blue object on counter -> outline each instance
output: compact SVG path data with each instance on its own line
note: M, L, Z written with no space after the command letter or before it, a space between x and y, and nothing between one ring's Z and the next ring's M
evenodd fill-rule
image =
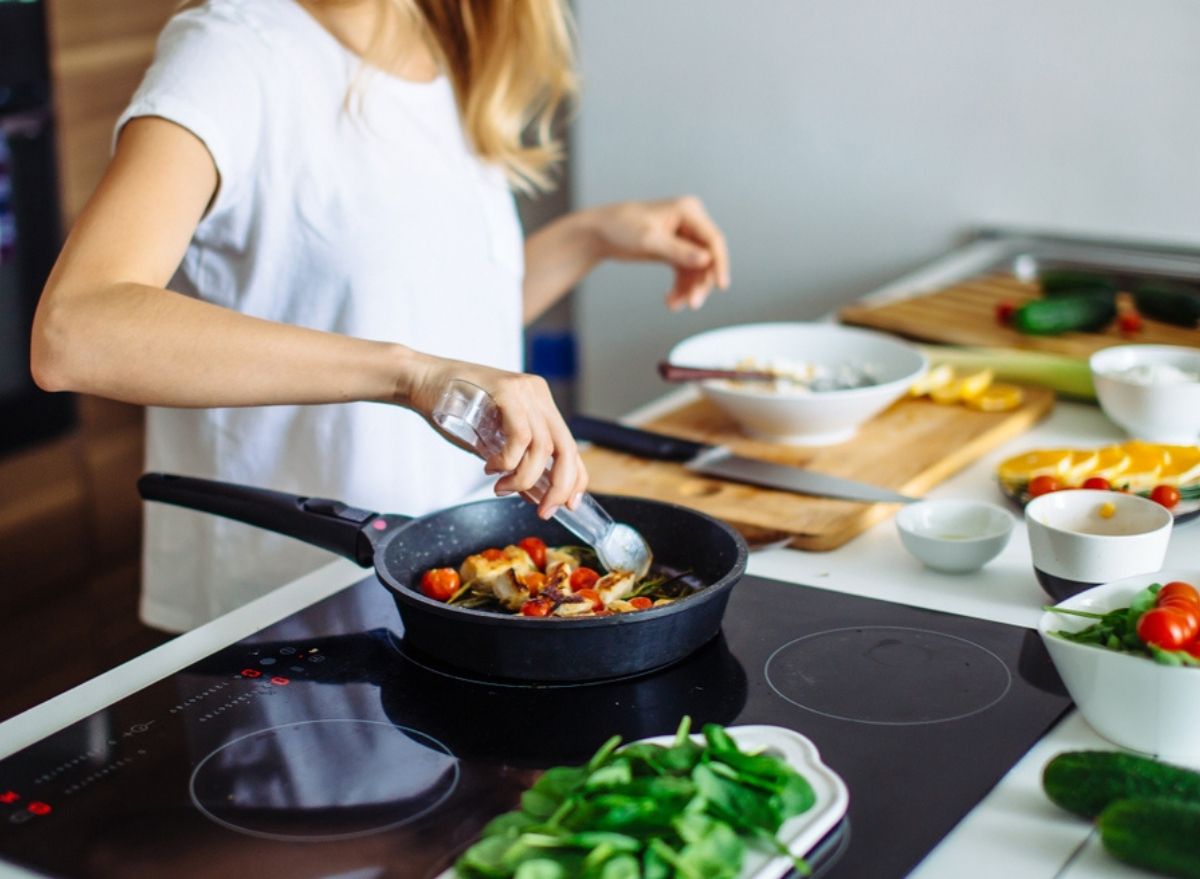
M574 379L576 375L576 347L574 334L566 329L559 331L542 331L532 336L530 340L529 371L550 381Z

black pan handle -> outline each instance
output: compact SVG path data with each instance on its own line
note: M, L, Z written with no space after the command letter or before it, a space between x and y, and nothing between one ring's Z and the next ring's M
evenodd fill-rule
M569 427L576 438L609 448L652 459L682 462L690 460L709 448L709 446L688 440L628 427L615 422L583 415L577 415L570 418Z
M145 473L139 479L137 485L142 499L171 504L236 520L297 539L341 555L366 568L373 563L375 542L400 517L388 516L350 506L336 500L302 496L254 487L184 476L160 473Z

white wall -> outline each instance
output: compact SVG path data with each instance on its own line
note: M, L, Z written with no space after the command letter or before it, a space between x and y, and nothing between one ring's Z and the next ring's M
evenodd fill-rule
M663 268L610 265L598 271L579 294L574 313L582 348L581 406L588 411L614 415L663 392L652 366L676 340L708 326L751 320L813 317L938 254L979 224L1004 224L1200 244L1200 3L1187 0L578 0L584 97L572 136L575 203L690 192L701 195L728 234L733 254L733 290L694 315L670 316L660 304L669 283Z

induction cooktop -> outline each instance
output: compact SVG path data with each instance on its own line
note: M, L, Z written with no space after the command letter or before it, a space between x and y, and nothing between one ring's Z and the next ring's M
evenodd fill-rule
M551 686L472 678L409 651L390 595L371 577L0 761L0 859L55 877L330 877L431 879L448 868L490 818L515 806L520 794L547 766L584 761L614 732L629 740L673 732L685 713L695 724L776 724L808 736L851 791L848 815L810 855L819 876L881 879L906 875L1071 705L1036 633L1028 629L748 576L733 591L721 635L686 660L652 674L604 683Z

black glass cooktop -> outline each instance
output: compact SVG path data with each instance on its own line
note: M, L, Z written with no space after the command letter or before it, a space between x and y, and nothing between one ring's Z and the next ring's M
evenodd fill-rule
M885 878L907 874L1070 706L1036 633L1031 630L747 576L733 591L721 636L681 663L644 677L580 686L535 686L468 679L405 651L402 628L389 594L371 577L0 762L0 859L50 875L70 877L330 877L431 879L445 870L491 817L514 806L520 794L547 765L583 761L613 732L629 740L672 732L685 713L702 722L777 724L806 734L850 788L850 812L813 855L821 876Z

